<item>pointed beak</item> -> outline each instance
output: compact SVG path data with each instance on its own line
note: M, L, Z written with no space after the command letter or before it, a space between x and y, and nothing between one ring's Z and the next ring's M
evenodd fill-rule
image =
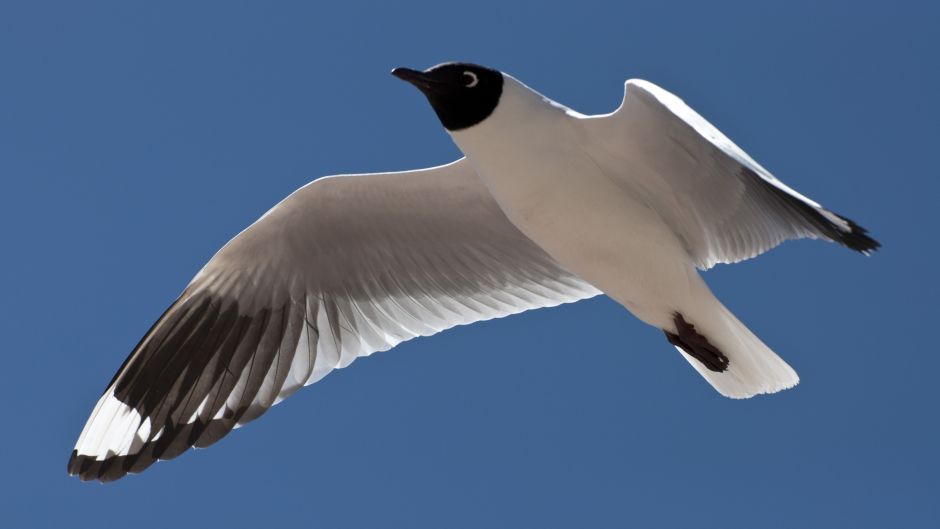
M438 83L423 72L402 67L392 70L392 75L417 87L423 91Z

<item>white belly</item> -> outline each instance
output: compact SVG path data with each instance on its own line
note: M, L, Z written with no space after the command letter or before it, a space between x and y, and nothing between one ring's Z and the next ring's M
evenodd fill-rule
M491 192L511 221L523 232L567 269L583 278L619 302L645 322L661 327L670 325L673 314L698 278L691 280L689 274L695 274L686 252L675 235L651 209L639 203L611 179L584 152L572 152L565 156L495 157L478 160L471 158Z

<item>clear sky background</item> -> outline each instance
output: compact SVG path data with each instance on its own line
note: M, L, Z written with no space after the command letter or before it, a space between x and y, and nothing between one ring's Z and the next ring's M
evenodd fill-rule
M937 247L940 13L932 2L538 2L294 2L3 2L0 6L0 214L2 225L0 324L3 343L0 527L308 527L322 528L655 527L936 527L940 516L940 460ZM456 329L361 360L300 393L216 445L106 486L66 477L67 458L92 406L130 349L216 249L292 190L323 174L420 168L453 160L459 155L419 92L387 74L395 66L425 67L449 59L496 66L582 113L603 113L618 107L626 78L646 78L678 94L789 185L869 228L885 247L871 259L814 240L787 243L756 260L706 273L715 293L802 375L797 389L745 401L722 399L666 341L606 297Z

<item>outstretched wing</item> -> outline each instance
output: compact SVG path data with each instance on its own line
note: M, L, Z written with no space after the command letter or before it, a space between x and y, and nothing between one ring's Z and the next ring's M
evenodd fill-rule
M615 113L599 119L630 138L631 155L636 154L658 178L642 181L630 180L631 189L655 207L681 238L699 268L706 269L717 263L731 263L754 257L789 239L820 238L836 242L867 255L880 245L853 221L826 209L782 183L678 97L649 82L631 79L626 84L624 102Z
M172 459L191 447L210 446L234 428L251 421L291 393L362 356L387 349L413 337L430 335L451 327L595 296L599 291L563 269L508 221L469 165L463 159L448 165L406 172L320 178L293 193L221 249L147 333L116 374L93 411L72 454L67 470L83 479L115 480L130 472L140 472L159 459Z

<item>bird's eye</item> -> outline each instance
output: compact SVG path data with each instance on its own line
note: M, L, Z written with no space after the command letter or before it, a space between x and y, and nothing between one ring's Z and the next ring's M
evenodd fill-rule
M474 72L470 71L464 71L462 75L465 82L465 87L470 88L475 87L479 81L478 76Z

